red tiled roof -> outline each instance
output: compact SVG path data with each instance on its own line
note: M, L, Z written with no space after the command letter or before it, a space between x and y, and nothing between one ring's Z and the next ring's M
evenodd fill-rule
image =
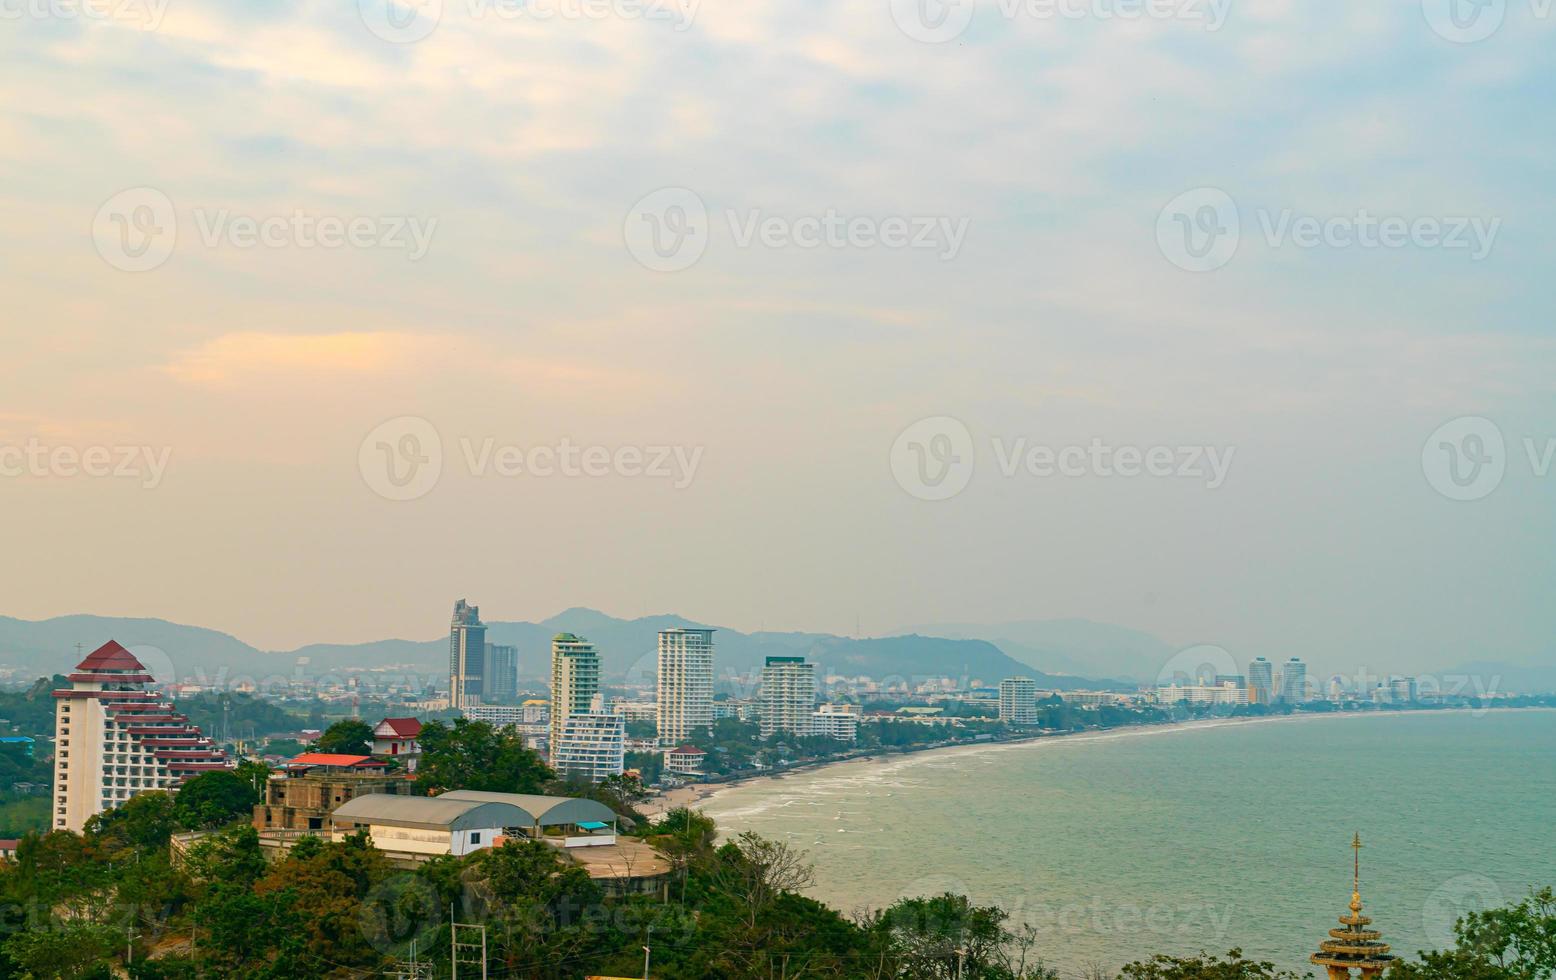
M702 750L693 746L686 745L671 749L670 754L688 754L705 755L706 753Z
M117 642L111 640L85 658L77 667L77 671L88 673L101 670L145 672L145 667L135 656Z
M385 764L365 755L340 754L324 753L304 753L291 760L288 765L314 766L352 767L365 765L380 766Z
M419 720L415 718L385 718L379 723L378 728L386 726L397 736L401 738L414 738L418 736L422 726Z

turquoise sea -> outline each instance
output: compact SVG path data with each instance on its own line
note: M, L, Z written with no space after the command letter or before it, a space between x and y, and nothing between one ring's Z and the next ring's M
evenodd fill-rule
M1042 958L1069 978L1095 963L1111 969L1154 952L1183 953L1241 947L1247 955L1306 971L1306 958L1350 900L1353 832L1361 833L1362 900L1398 954L1450 943L1452 920L1464 910L1518 900L1534 885L1556 885L1556 710L1496 710L1319 716L1132 730L853 762L730 788L703 804L727 834L750 829L804 848L817 868L813 895L843 910L882 906L902 896L958 890L1039 927Z

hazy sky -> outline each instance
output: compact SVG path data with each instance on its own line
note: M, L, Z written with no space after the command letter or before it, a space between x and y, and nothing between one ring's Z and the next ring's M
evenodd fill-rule
M920 622L1091 617L1249 656L1306 656L1320 668L1436 666L1485 657L1549 662L1556 617L1556 473L1541 476L1556 428L1551 171L1553 16L1542 0L1386 2L1156 0L1148 17L1124 0L1016 3L722 1L693 9L663 0L444 0L439 19L387 18L379 3L166 0L4 0L0 26L3 355L0 359L0 613L32 619L74 612L156 616L223 629L261 646L437 635L461 595L493 619L540 618L577 604L627 616L670 611L734 627L882 633ZM1138 450L1133 477L1113 468L1117 448ZM596 448L559 471L566 445Z

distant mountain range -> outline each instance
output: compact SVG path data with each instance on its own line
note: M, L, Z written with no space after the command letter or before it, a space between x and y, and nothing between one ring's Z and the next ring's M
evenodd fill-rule
M823 633L742 632L720 627L715 641L720 679L739 678L749 685L767 655L803 655L819 664L824 674L917 680L944 677L993 685L1008 676L1031 676L1050 689L1107 688L1130 690L1138 683L1153 681L1175 650L1168 643L1141 631L1078 619L985 623L946 623L917 626L891 637L858 639ZM418 676L423 684L447 675L447 637L424 640L389 639L359 644L313 644L289 651L264 651L218 631L160 620L72 615L38 622L0 617L0 667L15 684L69 670L77 662L76 645L88 652L112 638L132 648L158 676L215 684L231 678L314 677L396 669ZM663 615L626 620L580 606L539 622L488 622L488 641L518 647L521 676L537 681L548 677L550 640L558 632L575 632L596 643L608 680L651 683L655 672L657 632L669 626L708 627L686 617ZM1556 666L1480 662L1444 671L1439 676L1462 674L1498 693L1543 693L1556 691Z
M225 633L156 619L113 618L79 615L34 622L0 616L0 668L9 668L15 681L66 671L77 661L76 644L88 652L112 637L135 651L158 676L207 683L238 677L348 675L397 667L428 678L447 674L448 640L442 637L425 641L391 639L359 644L313 644L289 651L262 651ZM804 655L818 664L823 674L903 679L912 682L944 677L993 685L1008 676L1032 676L1041 686L1057 689L1087 688L1109 683L1080 675L1047 672L1009 655L997 645L975 637L918 635L857 639L821 633L742 632L715 626L719 677L752 679L768 655ZM600 652L603 672L611 679L651 683L654 676L658 631L671 626L708 627L685 617L665 615L622 620L588 608L572 608L540 622L487 622L487 642L517 646L522 676L537 679L547 677L551 638L558 632L578 633L592 641ZM1072 662L1083 662L1079 648Z

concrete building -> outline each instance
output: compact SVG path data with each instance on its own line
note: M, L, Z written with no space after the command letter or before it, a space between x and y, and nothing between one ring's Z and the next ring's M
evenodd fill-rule
M859 705L824 703L812 714L812 733L851 743L857 741L861 710Z
M1015 677L1002 680L999 687L999 718L1003 723L1016 725L1031 725L1037 723L1037 696L1036 681L1028 677Z
M658 736L663 744L673 744L709 731L713 721L714 646L712 629L671 628L658 632L657 692L657 716Z
M385 763L367 756L313 753L306 753L293 759L267 781L262 801L254 806L252 824L260 832L329 832L329 817L337 807L360 796L373 795L410 795L414 790L414 783L404 775L387 773Z
M174 794L181 784L203 772L228 769L233 765L188 718L148 688L155 680L140 661L120 644L111 640L85 658L68 677L71 687L53 691L56 709L54 790L51 825L53 829L80 832L91 816L121 804L141 792L160 789Z
M1249 691L1247 687L1231 680L1218 685L1203 684L1185 685L1170 685L1157 688L1154 698L1158 703L1167 704L1179 703L1236 705L1249 703Z
M1247 676L1248 680L1248 702L1254 704L1271 704L1274 699L1274 665L1264 657L1258 657L1249 664Z
M625 721L620 715L603 711L597 697L595 709L569 715L564 724L558 741L554 743L550 758L551 767L563 778L581 778L593 782L620 775L624 770L625 738Z
M714 720L725 719L735 719L743 721L758 720L760 713L760 706L756 701L749 699L726 698L721 700L714 700L712 707Z
M760 697L761 713L760 729L762 738L768 738L780 730L803 736L811 734L816 700L816 684L815 665L798 656L768 656L765 661Z
M456 601L451 622L449 677L450 688L449 707L460 710L468 705L478 705L483 702L486 655L486 627L480 620L478 607L470 605L463 599Z
M1415 703L1418 699L1418 691L1416 679L1412 677L1401 677L1392 677L1389 682L1390 696L1391 703L1402 704Z
M1303 661L1296 657L1292 657L1282 665L1281 684L1281 701L1292 704L1305 703L1308 699L1306 667Z
M562 735L566 720L572 714L590 712L599 691L600 675L599 656L594 646L585 639L570 633L559 633L553 638L550 717L550 751L554 756Z
M422 726L417 718L385 718L374 727L372 755L392 758L401 761L407 771L414 772L420 755L420 748L417 740Z
M611 711L622 716L627 722L638 721L649 721L657 723L659 718L659 707L657 702L628 700L624 698L615 698L610 705Z
M518 650L516 646L487 643L483 702L503 704L514 702L518 693Z
M505 827L522 827L529 818L525 811L508 803L451 798L447 794L437 797L387 795L364 795L339 805L331 815L331 839L337 841L365 829L377 848L386 852L429 856L444 855L460 856L493 846L505 833Z
M685 745L664 750L664 763L665 771L678 776L696 776L702 774L706 755L704 751L693 746Z

